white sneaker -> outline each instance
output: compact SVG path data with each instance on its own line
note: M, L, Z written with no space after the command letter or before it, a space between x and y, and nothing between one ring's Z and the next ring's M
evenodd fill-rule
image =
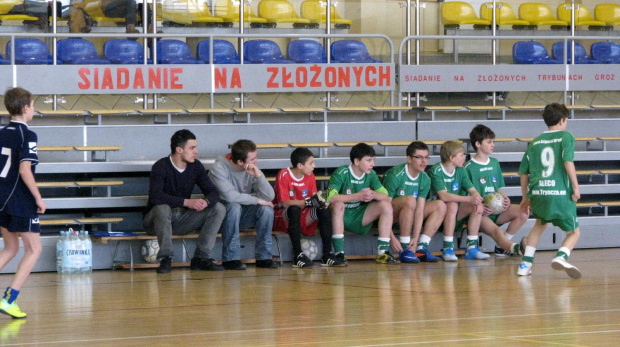
M551 265L554 270L564 270L568 275L570 277L574 279L578 279L581 278L581 274L580 270L576 267L568 263L564 258L560 256L561 257L555 257L552 261Z
M531 266L529 266L524 262L523 262L519 265L517 273L520 276L527 276L531 274Z

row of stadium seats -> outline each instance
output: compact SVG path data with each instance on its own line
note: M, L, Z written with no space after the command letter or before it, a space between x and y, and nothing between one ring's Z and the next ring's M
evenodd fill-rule
M513 49L513 62L517 64L562 64L564 55L564 42L555 42L552 46L552 56L549 56L546 48L542 43L534 41L519 41L514 44ZM588 57L586 50L582 44L575 42L575 64L620 64L620 44L613 42L596 42L591 45L591 53ZM568 43L567 60L569 64L572 62L572 46L570 42Z
M138 41L127 39L115 39L107 41L104 45L103 52L105 58L101 58L92 42L84 39L75 38L61 40L57 41L57 64L141 64L144 60L143 47ZM327 58L324 48L319 42L311 40L296 40L289 43L287 51L288 59L284 57L277 43L270 40L252 40L244 43L245 61L249 63L260 64L271 63L275 64L290 63L327 63ZM189 47L185 42L178 40L160 40L157 46L157 62L161 64L202 64L210 62L209 47L209 40L201 41L197 47L197 57L193 56ZM27 38L17 38L15 42L15 64L52 64L53 59L46 44L42 40ZM351 40L341 40L331 44L332 61L338 63L378 63L382 62L371 58L366 47L361 41ZM240 64L240 59L233 44L224 40L214 40L214 64ZM6 45L7 59L0 58L0 64L9 64L12 53L10 41Z
M518 19L510 5L502 2L496 2L496 21L498 25L511 25L516 28L531 28L543 25L549 25L553 28L563 28L572 25L571 2L559 4L557 8L557 19L550 7L544 3L531 2L520 4L518 11L519 15ZM472 24L477 28L486 28L492 24L493 14L493 2L483 3L480 7L480 17L478 17L472 5L466 2L455 1L444 3L441 8L442 23L448 27L457 27L462 24ZM594 18L584 4L575 4L575 26L589 26L593 28L611 30L614 25L620 25L620 4L609 3L597 5L594 10Z

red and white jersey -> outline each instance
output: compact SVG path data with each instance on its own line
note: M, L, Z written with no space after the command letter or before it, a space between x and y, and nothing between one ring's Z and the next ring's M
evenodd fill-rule
M290 168L285 168L280 170L276 177L274 191L275 189L275 198L273 202L277 209L282 209L281 202L289 200L303 200L314 195L317 191L316 180L314 174L306 175L299 179L293 175Z

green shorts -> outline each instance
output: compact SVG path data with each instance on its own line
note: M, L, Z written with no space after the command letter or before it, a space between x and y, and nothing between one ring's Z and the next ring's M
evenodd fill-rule
M578 219L575 212L575 214L574 215L567 218L561 219L546 220L535 216L534 217L541 220L541 224L545 224L550 223L555 226L559 227L561 229L566 232L570 232L575 230L575 229L579 227L579 224Z
M344 225L345 229L356 234L361 235L367 235L371 228L373 223L369 223L367 226L362 225L364 215L367 208L369 204L363 204L357 207L349 209L345 209L344 218Z

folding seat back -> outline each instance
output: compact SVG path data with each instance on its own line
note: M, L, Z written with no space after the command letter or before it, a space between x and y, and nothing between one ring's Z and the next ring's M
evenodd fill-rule
M184 42L179 40L170 39L172 40L162 40L158 42L157 47L157 62L161 64L202 64L202 61L196 60L192 54L190 49L188 45Z
M479 18L471 4L460 1L452 1L450 2L444 2L441 7L441 17L443 25L459 25L463 24L486 25L491 25L491 22L487 20L483 20Z
M293 63L293 61L285 59L277 43L270 40L252 40L250 41L246 41L244 45L244 58L246 62L257 64L280 64Z
M342 40L333 42L331 46L331 50L333 62L342 63L381 63L382 61L373 59L370 55L366 46L363 42L355 40Z
M588 56L585 49L583 45L578 42L575 42L575 64L590 64L601 63L597 60L593 59ZM552 48L553 58L563 62L564 50L564 41L560 41L553 44ZM572 45L571 42L568 42L567 59L567 63L572 63L572 55L571 50Z
M109 60L100 58L93 43L85 39L77 38L61 39L57 43L57 50L58 60L62 61L63 64L110 64Z
M601 26L605 26L605 22L595 20L590 13L590 12L584 4L573 4L577 7L575 10L575 25ZM572 22L572 15L571 6L572 4L567 2L562 4L558 5L557 10L557 15L559 20L565 21L569 23L569 26Z
M520 5L518 10L520 19L525 20L529 22L533 25L541 25L560 26L564 27L569 25L568 22L556 19L554 13L551 8L547 5L542 3L534 2L529 3L524 3Z
M321 0L306 0L301 4L301 8L300 13L301 17L305 18L317 23L326 23L327 15L327 5L325 1ZM341 18L336 9L336 7L332 2L330 15L331 17L331 22L334 24L352 25L352 20Z
M43 41L33 38L15 38L15 64L53 64L53 59L47 46ZM7 57L9 60L12 55L11 41L8 41L6 47Z
M299 16L290 2L286 0L261 0L258 6L258 15L263 18L267 19L268 22L273 23L310 23L310 19L300 18Z
M327 63L327 56L325 51L323 45L316 41L312 40L294 40L289 43L287 49L287 54L288 58L298 63Z
M560 64L562 61L555 60L550 58L546 48L542 43L534 41L518 41L513 46L513 62L516 64Z
M506 3L500 2L496 2L496 23L499 25L527 25L531 24L527 21L518 19L515 13L511 7ZM480 15L481 19L486 20L492 22L493 18L493 2L486 2L481 5L480 10Z
M620 63L620 44L613 42L594 42L591 47L591 57L603 63L609 63L616 64Z
M599 21L602 21L611 26L620 25L620 4L615 4L609 3L607 4L600 4L595 7L594 11L595 19Z
M144 63L144 53L143 46L137 41L129 39L113 39L105 42L103 49L104 56L114 64L140 64ZM151 64L151 61L147 62Z
M240 11L239 13L240 1L238 0L217 0L215 7L215 16L221 18L225 21L230 22L239 22ZM252 7L248 4L244 3L244 21L252 23L267 23L267 19L259 17L254 13Z
M233 44L228 41L215 39L213 42L213 64L240 64L240 58ZM198 43L197 50L198 59L208 64L210 62L209 45L210 40L204 40Z

